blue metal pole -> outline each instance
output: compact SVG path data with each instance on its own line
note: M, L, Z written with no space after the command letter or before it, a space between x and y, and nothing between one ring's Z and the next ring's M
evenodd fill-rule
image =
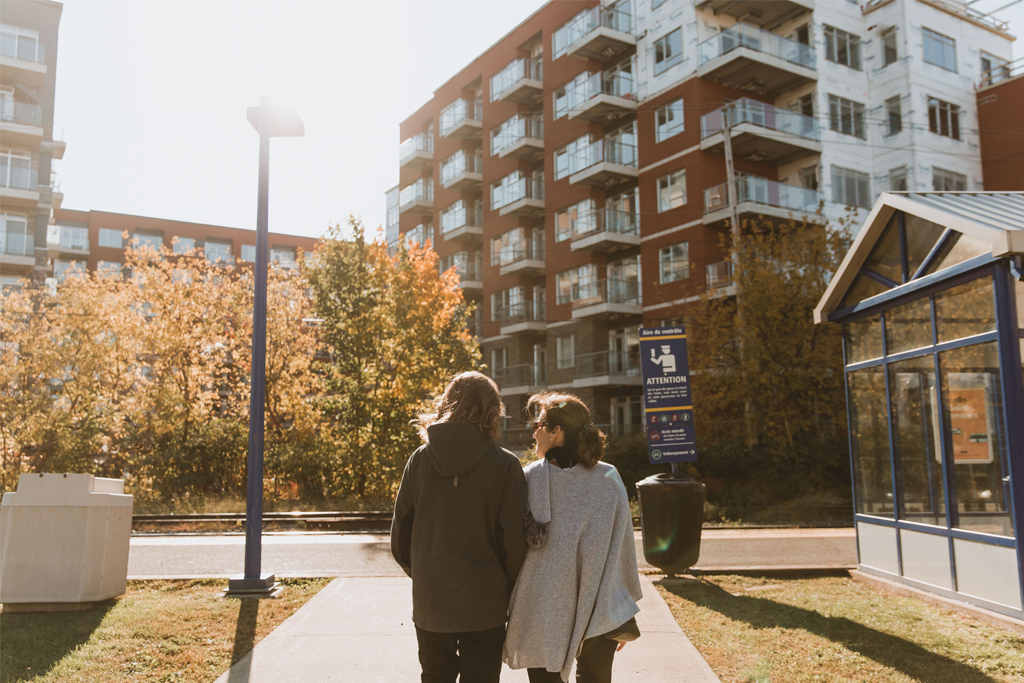
M256 254L254 269L254 291L249 438L245 559L244 580L259 580L261 576L261 550L263 486L264 423L266 354L268 239L269 147L271 120L270 97L261 97Z

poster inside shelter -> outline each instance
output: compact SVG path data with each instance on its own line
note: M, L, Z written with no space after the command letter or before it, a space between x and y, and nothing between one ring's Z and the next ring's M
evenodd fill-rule
M652 464L695 461L697 457L693 417L693 403L690 386L685 327L640 328L639 335L644 393L645 428L649 449L649 460Z
M988 390L984 386L978 387L951 386L949 390L949 399L950 421L954 462L958 464L984 464L993 462L992 443L992 426L989 413Z

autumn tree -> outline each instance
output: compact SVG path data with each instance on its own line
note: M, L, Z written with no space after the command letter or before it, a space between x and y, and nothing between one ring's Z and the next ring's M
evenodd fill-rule
M320 320L319 333L331 357L325 370L328 393L322 403L332 441L337 444L337 467L329 473L328 490L335 495L381 498L391 497L406 460L419 441L411 422L454 374L474 367L479 357L477 344L466 328L471 309L464 299L454 270L439 274L436 254L428 248L402 248L397 256L390 256L384 242L367 240L363 226L355 219L348 220L349 235L339 226L334 226L316 255L315 265L305 271L313 291L314 311Z

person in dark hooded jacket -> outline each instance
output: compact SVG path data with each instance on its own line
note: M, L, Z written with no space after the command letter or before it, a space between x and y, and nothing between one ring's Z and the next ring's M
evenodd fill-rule
M523 523L527 500L526 480L518 458L495 444L505 412L496 383L478 371L457 374L436 403L436 411L420 417L420 434L426 442L408 459L396 500L391 535L392 555L413 581L413 621L416 628L423 683L454 683L461 673L461 683L498 683L510 595L527 552Z

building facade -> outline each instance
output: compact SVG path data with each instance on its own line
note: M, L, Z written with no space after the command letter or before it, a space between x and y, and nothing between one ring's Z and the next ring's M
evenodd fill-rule
M52 213L62 198L55 180L53 161L63 157L66 143L55 139L53 118L57 60L58 29L63 5L49 0L4 0L0 27L0 281L8 286L25 277L43 278L47 275L53 230Z
M1022 134L1021 113L1024 109L1024 58L1008 64L995 63L984 73L976 95L977 101L983 174L986 191L1024 191L1024 138Z
M861 5L843 0L622 0L548 3L435 91L432 99L400 124L399 184L388 193L388 240L430 241L444 267L457 267L482 314L479 330L486 365L513 411L513 436L526 395L540 388L572 390L594 407L598 421L614 431L632 430L642 423L637 328L681 320L689 304L710 287L729 292L730 270L720 247L731 216L772 220L812 217L821 204L825 219L838 218L850 208L862 219L882 190L983 190L975 90L984 68L1009 60L1011 36L994 20L972 15L964 3L947 0L878 0Z

